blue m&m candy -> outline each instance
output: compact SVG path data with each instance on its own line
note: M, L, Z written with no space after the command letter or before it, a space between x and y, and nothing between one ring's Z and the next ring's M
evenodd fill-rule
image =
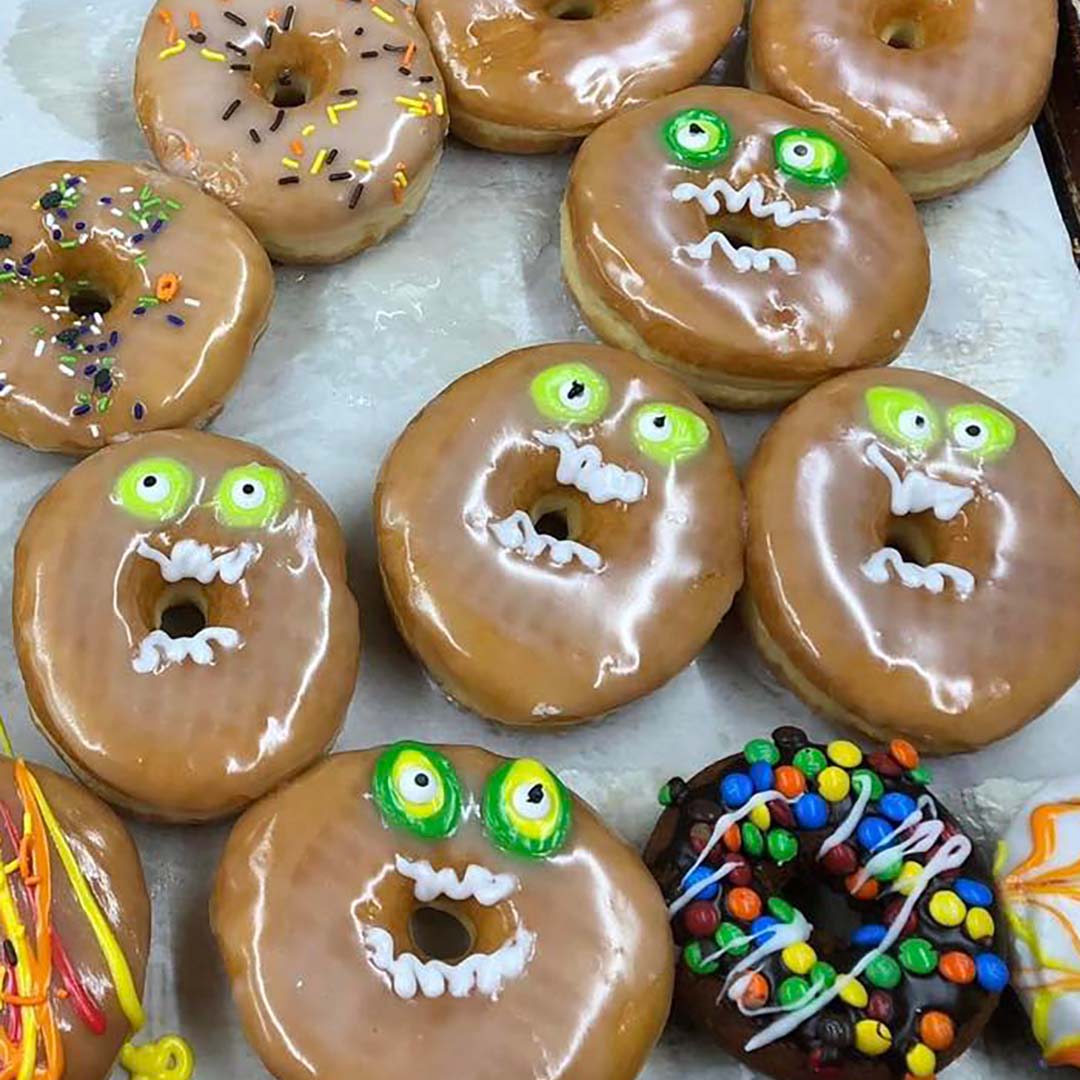
M752 921L750 929L751 935L754 939L756 945L760 945L768 941L772 936L772 928L776 926L778 922L776 918L766 915L762 915Z
M749 775L755 791L760 792L769 790L773 787L774 773L772 766L766 761L757 761L750 766Z
M1009 983L1009 969L1003 960L993 953L983 953L976 958L976 973L979 984L984 990L993 993L1001 993Z
M713 876L715 871L705 866L701 866L689 873L683 880L683 894L690 892L699 883ZM714 881L699 891L694 892L694 899L701 900L712 900L718 896L720 888L719 883Z
M865 849L872 852L882 845L893 830L891 825L883 818L875 816L864 818L860 823L856 833L859 844Z
M742 773L733 773L725 777L721 783L721 797L724 804L733 810L741 807L754 795L754 787L750 777Z
M815 793L808 793L801 796L794 805L794 812L797 824L802 829L807 830L820 829L825 827L828 821L829 811L828 805L822 797Z
M862 949L874 949L884 940L888 932L885 926L878 924L868 924L858 928L852 935L851 941L853 946Z
M903 821L916 811L917 807L916 801L909 796L899 792L890 792L882 797L878 804L878 809L881 814L890 821L897 824Z
M952 885L953 890L969 908L974 907L990 907L993 902L993 893L988 886L980 882L965 878L959 878Z

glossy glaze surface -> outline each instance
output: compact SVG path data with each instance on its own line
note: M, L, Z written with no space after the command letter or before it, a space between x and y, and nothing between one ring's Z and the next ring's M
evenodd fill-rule
M597 717L659 686L694 659L727 609L742 579L742 509L740 488L721 432L707 409L675 379L627 354L593 344L539 346L511 353L457 380L421 412L403 433L383 464L374 497L381 572L389 602L404 638L446 692L483 715L514 724L562 724ZM693 453L669 465L644 453L636 433L640 410L661 402L689 411L704 440ZM579 422L542 413L530 389L564 364L585 367L593 411ZM550 543L534 554L498 539L515 519L555 537L541 515L561 511L577 549L560 557ZM559 477L568 454L552 445L560 439L609 473L612 467L638 490L600 502L601 492L585 490L592 466Z
M1014 980L1021 998L1032 1019L1033 1031L1049 1065L1080 1067L1080 930L1080 790L1080 780L1074 776L1049 782L1024 806L999 844L995 869L999 892L1008 914L1012 939Z
M489 819L481 821L480 802L493 772L507 760L473 747L439 747L460 784L462 819L451 838L426 840L402 827L388 828L371 796L377 751L335 755L317 769L252 808L237 824L223 856L212 904L212 922L248 1035L273 1075L289 1080L316 1075L370 1078L401 1074L438 1075L450 1072L459 1080L628 1080L636 1076L667 1018L671 991L670 935L661 896L635 852L608 830L584 803L572 797L572 820L563 845L547 859L531 859L504 853L492 841ZM436 905L473 925L473 944L464 963L478 951L491 952L523 930L533 938L525 968L492 998L475 987L463 996L397 996L388 978L373 965L365 937L373 927L391 933L398 953L415 948L408 931L409 917L422 904L414 895L414 880L399 871L400 858L463 878L469 865L481 866L508 884L497 903L434 897Z
M773 388L790 398L812 383L850 368L887 363L901 351L922 313L929 287L928 249L912 203L886 169L840 131L785 103L736 88L697 87L646 105L605 125L588 139L575 159L565 199L563 258L568 280L589 323L606 339L626 345L681 372L705 397L722 399L731 388ZM806 183L780 169L775 137L791 129L815 129L834 143L847 162L847 173L835 183ZM669 122L694 110L715 114L727 124L730 148L711 164L690 165L674 154L665 135ZM740 259L766 261L762 269L739 266L718 240L720 234L734 237ZM706 255L691 252L710 237L718 238Z
M62 161L32 166L0 179L0 434L39 449L82 455L137 432L205 423L220 410L267 321L274 285L268 258L241 221L191 186L148 167L114 162Z
M148 17L137 56L135 95L138 118L157 160L169 171L190 178L235 210L251 227L273 257L286 261L333 262L378 241L420 206L440 155L448 121L444 90L431 51L409 8L396 0L379 4L310 0L270 9L258 0L234 0L227 6L204 0L190 12L159 0Z
M862 140L878 158L894 170L928 172L959 165L1008 143L1035 119L1048 90L1057 36L1057 6L1054 0L1032 0L1020 7L1010 0L754 0L751 15L751 62L755 84L802 107L829 117ZM889 39L916 47L890 47Z
M455 126L459 112L475 120L540 133L578 138L617 112L687 86L705 75L744 18L742 0L573 0L420 0L416 10L447 80Z
M124 1041L132 1034L120 1004L108 965L62 865L55 845L46 839L51 889L48 924L53 928L49 1006L62 1049L62 1080L106 1080ZM130 967L136 993L142 993L150 935L150 909L139 858L133 842L118 817L87 790L41 766L32 765L30 771L37 780ZM14 762L0 759L0 805L21 837L25 803L16 785ZM11 893L29 935L23 948L33 949L36 961L46 963L44 951L35 937L35 922L18 872L8 876ZM76 1008L69 988L76 985L85 991L98 1023L104 1021L104 1030L94 1031ZM15 861L17 853L6 825L2 825L0 842L5 862ZM1 1041L11 1038L12 1007L0 1009ZM42 903L41 881L34 889L36 903ZM73 982L68 982L62 970L67 967Z
M109 449L78 465L41 499L28 519L16 546L13 614L16 642L27 692L40 729L74 768L107 797L142 814L169 819L204 820L236 810L319 757L336 735L353 691L360 643L357 610L346 581L344 541L335 517L315 491L293 471L257 447L231 439L191 432L157 433ZM168 483L171 516L161 520L131 512L135 497L121 480L152 461L156 492ZM258 500L240 490L249 475L278 505L270 520L259 523L235 503ZM161 631L164 611L187 604L201 610L205 628L172 631L182 642Z
M1080 609L1065 599L1080 589L1080 501L1038 436L1017 417L968 387L934 375L898 370L851 374L817 389L784 413L759 446L747 478L749 528L747 573L755 631L769 658L810 703L874 733L902 735L935 752L981 747L1016 730L1046 710L1080 675ZM915 396L930 437L920 449L872 420L867 396L879 390ZM954 411L971 404L1013 436L987 457L964 449L966 413ZM916 584L904 584L897 565L871 567L870 559L890 545L904 555ZM941 577L913 570L937 565Z

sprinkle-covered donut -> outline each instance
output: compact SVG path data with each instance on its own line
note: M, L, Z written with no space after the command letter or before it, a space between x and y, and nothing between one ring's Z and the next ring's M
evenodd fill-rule
M695 83L709 71L743 21L744 0L533 0L418 0L417 17L429 37L449 91L452 130L460 138L487 149L538 154L569 148L601 123L621 111Z
M313 1076L372 1080L393 1076L451 1076L456 1080L633 1080L664 1027L672 994L671 937L661 896L640 859L544 766L533 759L508 760L474 747L401 744L335 756L249 810L235 827L222 858L211 906L211 920L247 1035L270 1072L281 1080L305 1080Z
M754 408L791 400L814 384L849 369L887 364L901 352L924 310L929 288L929 250L915 206L887 170L841 130L782 101L739 88L695 87L632 110L603 125L587 139L573 163L562 211L562 262L566 281L590 326L603 339L678 372L705 400L729 407Z
M411 422L385 459L375 490L375 514L381 574L390 606L403 637L445 692L484 716L520 726L566 724L597 717L658 687L692 661L726 612L742 579L742 506L739 485L722 433L709 412L677 379L627 353L591 344L558 344L515 351L457 380Z
M43 496L24 525L15 549L13 615L16 646L33 716L41 731L76 772L107 799L149 818L200 822L235 811L319 758L337 735L354 688L359 648L358 610L347 585L343 536L331 509L299 475L255 445L195 432L160 432L111 447L80 463Z
M660 793L665 809L644 854L665 895L678 947L674 1016L709 1035L757 1072L782 1079L827 1076L840 1080L932 1077L967 1049L992 1013L1008 980L991 887L979 857L949 811L925 789L931 778L914 747L902 740L869 755L847 739L814 745L799 728L785 727L748 743L742 753L713 764L688 781L673 778Z
M838 122L890 168L915 199L931 198L966 187L1005 161L1019 146L1041 108L1049 88L1057 39L1057 3L1053 0L1028 0L1020 9L1013 0L757 0L751 5L749 67L750 85Z
M1080 781L1074 775L1045 784L1024 806L1000 842L995 863L997 888L1009 926L1014 985L1031 1018L1034 1033L1048 1065L1080 1067Z
M84 454L140 431L205 424L219 412L266 323L273 294L273 275L265 254L241 220L190 185L148 167L103 161L45 163L0 177L0 434L38 449Z
M397 0L300 0L270 8L261 0L198 0L194 8L157 0L147 20L136 61L135 93L137 116L154 154L166 170L191 179L235 210L250 226L273 258L287 262L325 263L340 260L378 242L418 210L430 186L448 127L445 91L429 47L409 7Z
M1010 734L1044 712L1080 676L1080 606L1062 599L1080 595L1080 500L1035 432L1013 413L966 386L938 376L909 370L852 373L826 383L789 408L763 437L748 471L747 621L767 662L810 706L879 738L903 737L934 753L978 748Z

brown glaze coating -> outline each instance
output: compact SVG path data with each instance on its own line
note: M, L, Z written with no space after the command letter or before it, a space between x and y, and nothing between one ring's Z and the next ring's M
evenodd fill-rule
M503 854L481 826L478 802L491 773L506 760L474 747L440 747L461 781L465 819L451 839L429 840L384 825L370 795L377 750L335 755L312 772L250 809L235 827L222 859L211 909L212 922L248 1037L272 1074L283 1080L319 1075L368 1080L391 1075L448 1076L461 1080L628 1080L636 1076L661 1032L671 1002L671 935L659 891L635 852L608 830L585 803L573 797L573 820L565 847L547 860ZM364 932L376 927L392 934L398 955L417 949L407 927L418 903L411 880L395 870L399 856L463 875L471 863L518 879L512 893L493 906L442 896L435 904L473 927L474 949L490 953L522 929L535 937L524 972L505 981L493 1000L474 987L466 996L400 998L370 958Z
M618 117L590 136L575 159L564 203L562 243L564 273L588 323L602 338L678 371L704 399L732 407L757 407L789 400L823 379L854 367L887 364L899 354L920 318L929 290L929 255L921 224L910 200L885 168L839 130L781 101L735 88L695 87ZM813 128L836 142L848 162L848 173L836 184L808 184L780 169L773 139L783 130ZM709 110L727 121L731 149L715 165L697 167L680 163L663 135L668 122L688 110ZM719 243L705 256L694 257L689 249L720 233L736 242L731 249L778 249L797 264L792 272L770 258L767 269L740 269ZM722 181L739 196L732 211L732 194L718 196L716 215L696 197L678 202L674 193L684 183L705 190ZM783 228L777 222L790 212L800 217ZM761 202L738 207L754 193Z
M743 0L492 0L419 0L416 14L429 37L448 86L454 134L484 148L520 152L546 152L569 147L614 114L698 82L717 59L744 18Z
M56 817L130 967L137 992L141 993L145 977L150 934L150 908L138 853L120 818L82 786L37 764L30 767ZM103 1034L93 1033L74 1009L71 998L56 993L65 985L54 964L50 1005L60 1031L66 1065L63 1080L106 1080L124 1042L133 1034L118 1001L108 965L51 842L49 846L52 886L51 922L79 980L107 1019ZM21 827L23 805L16 787L12 760L0 761L0 801L12 816L17 827ZM34 924L22 898L17 901L28 931ZM15 858L6 832L2 844L5 861ZM13 892L18 896L22 889L13 884Z
M965 186L1009 157L1038 113L1048 91L1056 43L1057 5L1054 0L1031 0L1020 7L1011 0L753 0L750 28L751 85L833 120L865 143L916 198L930 198Z
M375 493L375 514L383 584L402 636L442 687L457 700L485 716L512 724L564 724L597 717L656 688L686 666L703 646L730 605L742 579L742 509L739 485L721 432L708 410L674 378L626 353L593 344L538 346L509 354L455 381L411 422L384 462ZM529 391L534 378L562 364L581 364L607 382L611 394L604 411L592 421L579 423L542 414ZM641 479L646 485L642 499L597 502L585 491L556 477L564 454L539 440L553 432ZM637 409L661 401L692 412L706 440L696 455L666 466L643 453L635 437ZM540 518L550 512L563 514L571 541L585 546L602 565L594 570L576 556L559 566L546 548L531 556L499 542L494 527L519 512L540 524L537 532L556 535Z
M60 161L31 166L0 179L0 434L38 449L82 455L141 431L205 424L219 412L268 319L274 284L269 261L243 222L192 186L149 167L124 163ZM167 275L176 275L180 285L171 299L158 303L157 294L167 295Z
M827 383L786 411L761 442L748 474L748 581L751 627L768 660L809 704L879 737L903 736L934 753L978 748L1012 733L1047 709L1080 676L1080 608L1064 599L1080 591L1080 501L1035 433L1024 423L972 389L938 376L906 370L852 374ZM866 393L879 385L923 396L938 436L920 453L870 423ZM1004 453L986 460L959 447L957 427L945 419L949 410L964 403L993 408L1015 426L1015 443ZM938 592L902 584L895 564L883 580L872 580L861 567L874 553L890 545L919 567L945 563L970 575L967 586L948 570ZM888 466L909 490L926 476L952 485L936 505L912 504L908 513L893 513L893 485L874 457ZM949 496L968 500L958 509L948 505Z
M158 0L148 18L136 61L135 100L140 124L158 161L169 171L190 178L235 210L251 227L273 258L288 262L333 263L378 242L415 212L425 197L440 157L448 122L443 86L430 49L409 7L396 0L374 3L304 0L271 8L259 0L201 0L193 10L197 30L185 8Z
M201 821L233 812L314 761L335 738L354 689L359 647L358 611L346 581L344 540L332 511L306 482L279 461L253 445L207 434L169 432L150 435L110 448L77 465L38 502L23 529L14 552L13 618L17 649L30 703L40 729L76 771L111 801L144 815L169 820ZM181 488L175 469L189 470L191 489L170 520L157 521L133 514L120 498L119 478L140 461L171 459L173 471L155 465L155 490ZM233 524L223 507L247 496L217 491L228 471L254 464L256 480L268 489L280 482L281 507L267 526ZM195 606L205 625L201 660L192 624L165 634L169 609ZM189 644L179 655L168 656L178 637ZM165 578L167 553L175 582Z

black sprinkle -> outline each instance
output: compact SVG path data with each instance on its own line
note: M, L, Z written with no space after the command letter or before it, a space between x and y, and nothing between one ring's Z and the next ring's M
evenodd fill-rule
M300 179L298 176L285 176L278 179L278 184L283 186L300 183Z
M236 99L231 102L222 115L222 119L226 121L230 119L234 113L238 110L241 104L240 99Z
M231 41L226 41L226 48L241 56L247 56L247 50Z
M338 182L351 179L353 173L349 172L337 172L329 174L328 178L330 182Z
M434 75L423 75L418 77L418 82L424 84L430 83L434 81Z
M349 87L339 89L337 93L340 96L349 97L358 95L358 89Z
M9 248L13 241L11 235L0 233L0 250Z
M359 182L354 189L350 197L348 205L350 210L355 209L360 200L364 190L364 184Z
M282 26L283 31L290 31L295 14L295 7L291 5L286 8L285 17Z
M280 108L274 120L270 126L270 129L273 133L277 131L283 122L285 117L285 110Z
M325 160L325 164L328 165L332 164L338 155L338 148L333 148L329 150L329 151Z
M372 50L361 52L360 57L363 59L377 58L380 55L378 51Z
M401 75L408 77L412 75L411 69L405 66L401 66L397 69Z
M359 37L364 35L365 31L364 27L357 27L355 31L354 30L354 35Z
M17 954L13 942L9 939L5 939L3 945L4 957L8 964L13 967L17 965Z
M263 39L264 46L267 50L271 48L275 29L273 25L268 25L266 28Z
M145 407L142 402L135 402L133 409L133 415L136 420L142 420L145 414Z
M46 210L53 209L59 206L62 200L62 194L58 191L51 191L42 195L39 200L41 208Z
M238 63L230 65L230 70L235 71L250 71L253 67L249 64Z
M233 12L228 10L223 13L225 18L239 26L247 26L247 23L245 19Z
M187 35L190 40L195 43L201 45L207 41L206 35L200 31L196 31Z
M407 51L408 46L397 44L387 43L383 45L383 49L388 52L395 53L403 53Z
M249 135L253 143L258 144L261 142L261 138L257 130L252 127L249 131Z

